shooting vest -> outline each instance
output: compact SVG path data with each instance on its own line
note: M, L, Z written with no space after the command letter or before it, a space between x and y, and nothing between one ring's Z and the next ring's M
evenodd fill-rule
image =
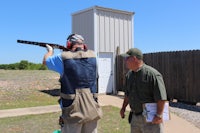
M96 101L94 99L95 94L97 93L96 84L97 73L96 71L97 67L96 64L97 64L94 52L90 50L86 50L88 51L79 51L73 52L69 51L65 52L62 53L62 58L64 66L64 73L61 78L61 96L63 107L62 112L65 122L76 123L82 123L96 119L99 119L102 113L100 107Z

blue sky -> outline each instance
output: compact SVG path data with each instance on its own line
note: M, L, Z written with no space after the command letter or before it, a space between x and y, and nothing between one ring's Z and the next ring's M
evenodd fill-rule
M22 45L16 42L17 39L55 43L65 45L66 38L71 32L71 14L78 11L97 5L103 7L135 12L134 19L134 47L140 48L145 53L168 51L193 50L200 49L200 0L56 0L1 0L0 5L0 44L1 48L0 57L0 64L6 64L19 62L22 60L28 60L29 62L40 63L42 62L43 55L46 53L46 49L39 47L26 45ZM56 54L60 52L56 50Z

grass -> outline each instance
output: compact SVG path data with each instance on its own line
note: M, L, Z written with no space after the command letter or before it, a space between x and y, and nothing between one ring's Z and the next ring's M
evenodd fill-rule
M58 129L59 127L58 123L57 122L57 118L58 120L59 113L50 113L46 114L36 115L31 115L16 117L4 118L0 119L0 131L3 133L49 133L53 132L54 129Z
M18 133L51 133L55 130L59 129L60 128L58 124L58 118L60 114L60 112L56 113L50 113L38 115L30 115L17 117L3 118L0 119L0 130L1 132ZM98 133L126 133L130 132L130 129L127 118L125 119L121 119L119 113L119 108L111 106L106 106L102 107L104 113L103 118L99 120L98 129ZM126 116L128 116L128 112L126 112Z
M98 132L99 133L129 133L130 131L130 125L128 123L127 117L125 119L121 119L119 112L120 110L119 108L111 106L106 106L102 107L104 113L103 118L99 121ZM126 117L127 115L128 117L128 112L126 112Z

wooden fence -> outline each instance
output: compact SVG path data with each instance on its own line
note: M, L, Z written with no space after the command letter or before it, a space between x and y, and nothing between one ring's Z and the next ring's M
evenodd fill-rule
M144 62L149 65L157 69L163 76L167 91L168 97L169 100L176 99L179 101L194 103L200 102L200 50L195 50L191 51L186 51L164 52L144 54ZM120 56L117 56L117 86L117 90L123 91L125 79L125 74L127 71L124 60L122 59L125 57L118 55Z

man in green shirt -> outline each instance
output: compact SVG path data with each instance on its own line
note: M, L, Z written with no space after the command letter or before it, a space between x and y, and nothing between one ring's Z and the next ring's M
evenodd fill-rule
M165 86L162 75L154 68L145 64L143 61L143 55L141 51L136 48L132 48L128 50L129 51L125 54L126 58L126 65L129 70L129 71L126 76L125 95L125 96L122 107L120 111L120 114L123 119L125 116L125 113L126 107L129 103L132 113L131 124L131 133L163 133L163 121L162 116L164 108L165 101L167 100L167 96ZM157 112L155 116L152 121L153 122L148 123L145 121L145 117L141 114L143 114L143 104L145 103L157 103Z

